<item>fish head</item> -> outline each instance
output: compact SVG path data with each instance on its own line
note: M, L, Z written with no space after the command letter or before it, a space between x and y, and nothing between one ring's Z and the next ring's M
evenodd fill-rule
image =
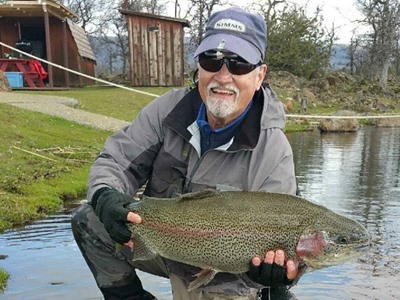
M306 264L308 269L319 269L343 263L350 260L358 258L366 252L370 247L370 236L366 228L356 221L347 218L336 214L321 217L313 226L306 229L301 235L296 248L296 253L300 261Z

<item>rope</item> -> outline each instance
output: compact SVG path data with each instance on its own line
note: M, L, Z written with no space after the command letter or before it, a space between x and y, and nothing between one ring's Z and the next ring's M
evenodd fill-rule
M12 50L20 53L24 55L40 61L60 69L65 70L74 74L88 78L92 80L96 81L112 86L119 88L146 95L154 97L158 97L161 95L146 92L131 88L104 80L67 68L40 58L33 55L20 50L6 44L0 41L0 45L1 45ZM286 117L291 118L299 118L322 119L369 119L392 118L400 118L400 115L391 115L369 116L327 116L307 115L303 115L287 114Z
M320 119L373 119L392 118L400 118L400 115L381 115L361 116L326 116L320 115L322 116L314 115L300 115L290 114L286 114L286 117L291 118L301 118Z
M40 58L33 55L20 50L6 44L0 41L0 45L1 45L12 50L20 53L24 55L40 61L47 64L63 70L65 70L74 74L88 78L92 80L116 87L134 92L140 93L146 95L154 97L159 97L160 95L150 93L131 88L121 85L113 83L108 81L93 77L89 75L82 73L76 71L62 66L48 61Z

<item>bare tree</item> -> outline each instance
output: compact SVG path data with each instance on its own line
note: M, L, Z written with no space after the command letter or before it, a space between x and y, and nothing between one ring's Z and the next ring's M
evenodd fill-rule
M359 45L359 40L356 38L352 37L349 45L348 50L350 61L350 70L352 75L356 74L355 73L356 63L356 57Z
M188 0L188 10L184 18L190 22L191 26L189 30L190 39L189 52L196 48L200 43L203 38L205 29L205 25L210 17L214 9L217 5L221 5L225 4L224 0Z
M133 11L142 12L146 13L159 15L164 13L166 10L166 5L168 1L166 0L162 1L158 0L125 0L124 3L124 9L128 9Z
M90 35L95 34L98 29L103 26L105 21L102 16L109 13L109 11L113 9L113 1L101 0L63 0L61 2L79 15L80 17L79 23L84 30Z
M362 74L370 79L378 79L381 86L384 91L387 91L387 83L389 68L393 59L395 56L398 39L398 35L400 28L400 4L398 0L358 0L357 4L364 17L364 18L361 22L369 26L370 32L364 36L366 47L368 63L363 65Z

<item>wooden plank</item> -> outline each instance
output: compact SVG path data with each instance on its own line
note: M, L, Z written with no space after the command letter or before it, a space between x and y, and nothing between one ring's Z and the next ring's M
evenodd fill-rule
M164 22L160 22L159 25L159 31L157 37L157 61L158 75L159 79L158 84L160 86L164 86L166 85L165 80L165 68L164 70L165 62L165 57L163 54L163 50L164 42L163 40L165 35L164 30L165 26Z
M152 86L157 86L158 84L157 60L157 32L151 31L148 30L149 26L151 26L152 25L148 23L146 28L147 32L148 42L149 40L148 46L149 68L149 85Z
M174 68L173 71L173 83L171 83L175 86L179 86L181 81L182 76L181 72L182 72L181 60L181 56L182 48L180 44L180 34L179 30L180 29L175 26L174 25L173 36L173 47L175 51L174 50L173 61Z
M45 31L46 49L47 55L47 59L49 62L53 62L52 58L51 49L52 51L51 43L50 32L49 19L49 15L45 5L43 6L44 12L44 17ZM48 75L48 84L51 89L54 85L53 80L53 69L52 65L48 65L48 71L47 69Z
M166 73L165 71L166 77L166 82L167 86L171 86L172 85L173 67L172 54L173 56L173 49L171 41L172 34L171 33L172 30L170 25L169 25L167 30L165 31L166 33L165 46L166 68Z
M148 53L149 45L147 35L147 30L145 22L142 20L140 28L141 32L142 42L142 54L141 52L142 61L141 59L142 65L142 72L140 80L142 86L149 86L149 79L150 75L149 68L149 57Z

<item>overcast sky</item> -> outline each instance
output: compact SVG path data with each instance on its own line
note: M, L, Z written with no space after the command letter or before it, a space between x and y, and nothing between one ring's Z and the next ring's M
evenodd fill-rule
M325 27L331 28L334 23L336 35L339 38L338 43L342 43L349 44L353 31L358 25L351 21L361 20L361 16L355 7L354 0L291 0L295 3L303 6L307 4L307 12L312 16L318 4L322 9L322 14L324 18ZM230 0L230 3L243 7L248 7L249 5L258 0ZM168 8L168 13L170 16L174 16L174 5L172 4L176 1L172 1ZM182 6L182 11L186 11L185 1L181 0L180 2Z

